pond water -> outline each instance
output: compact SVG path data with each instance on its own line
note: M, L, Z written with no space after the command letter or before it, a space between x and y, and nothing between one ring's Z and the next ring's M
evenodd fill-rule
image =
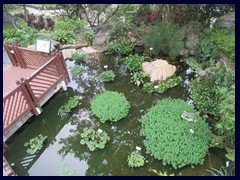
M86 70L79 78L73 78L66 92L60 92L56 94L44 105L42 114L31 119L12 136L7 142L8 147L5 155L10 164L14 162L13 170L19 175L28 175L32 176L37 175L59 175L59 171L64 167L75 171L77 175L87 176L102 175L117 175L121 176L128 175L140 176L155 175L151 169L155 169L170 173L174 172L179 175L204 175L209 164L209 158L213 167L218 168L223 164L223 160L224 152L220 150L210 150L211 156L206 155L206 160L207 164L201 166L189 167L185 167L181 169L175 170L170 166L163 166L161 161L154 159L145 152L145 148L143 144L143 138L139 136L140 124L138 120L145 112L149 108L156 104L157 101L165 97L180 98L192 104L193 104L189 96L189 84L191 75L190 70L185 67L181 64L177 65L178 68L183 67L177 72L182 76L184 81L178 86L161 95L151 94L144 93L141 89L130 82L130 76L125 67L116 63L114 56L99 56L99 59L93 60L85 60L82 64ZM95 117L91 115L90 108L90 101L102 90L118 91L124 94L131 104L128 116L116 123L107 122L103 124ZM84 127L89 127L100 128L108 133L111 139L106 145L105 149L92 152L84 145L80 145L80 134ZM24 143L34 137L41 133L48 136L48 140L44 145L43 149L35 155L27 155ZM72 95L78 95L81 99L81 104L71 112L68 118L62 119L56 114L58 110ZM127 164L127 157L131 152L136 150L136 146L141 147L141 154L145 156L148 161L142 168L130 168ZM108 70L114 70L117 76L113 83L104 83L99 80L99 73L104 70L103 65L108 65ZM74 66L74 62L67 61L68 67Z

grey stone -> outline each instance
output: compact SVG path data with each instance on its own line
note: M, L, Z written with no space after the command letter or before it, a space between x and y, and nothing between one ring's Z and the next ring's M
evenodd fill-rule
M65 60L67 59L71 59L72 58L72 54L77 51L75 50L77 49L65 49L61 51L63 52L62 53Z
M225 28L230 29L234 29L235 31L235 12L230 12L219 18L217 20L214 25L214 27Z

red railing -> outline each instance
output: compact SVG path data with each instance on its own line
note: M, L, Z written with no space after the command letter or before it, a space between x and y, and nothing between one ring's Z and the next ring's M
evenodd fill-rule
M45 52L41 58L39 58L39 52L35 52L27 49L9 45L5 45L5 50L12 55L10 58L14 63L16 59L15 66L26 66L22 68L38 68L30 77L21 77L21 81L17 81L17 88L4 97L3 104L3 120L4 134L19 120L32 110L35 115L39 114L36 108L40 108L38 109L41 110L41 108L39 104L43 97L59 83L64 79L66 86L70 80L69 75L64 61L61 52L57 52L53 54L47 54ZM13 50L15 52L9 52Z

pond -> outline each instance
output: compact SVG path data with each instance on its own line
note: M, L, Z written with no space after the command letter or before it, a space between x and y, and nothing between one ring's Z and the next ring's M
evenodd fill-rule
M143 90L130 82L130 75L126 70L125 66L117 64L113 56L99 56L99 59L91 60L85 60L82 64L86 70L79 78L73 78L66 92L60 92L56 94L44 105L42 114L31 119L12 136L7 142L7 150L4 155L9 162L9 164L14 163L13 170L19 175L41 176L46 175L60 175L59 171L65 167L76 172L76 175L86 176L113 175L126 176L124 175L135 176L148 176L157 175L152 172L152 169L161 170L162 172L173 173L180 175L203 175L208 165L196 166L192 169L191 167L185 167L181 169L175 170L170 166L163 166L161 161L154 159L145 152L145 148L143 144L143 138L139 136L140 124L138 120L145 112L149 108L156 104L157 101L166 97L180 98L191 104L194 104L189 97L189 83L192 76L191 71L182 64L178 64L176 68L180 68L178 72L183 78L183 83L161 95L152 94L148 94L142 91ZM117 91L123 93L131 104L129 114L123 119L115 123L108 122L102 123L90 113L90 103L94 96L104 90ZM99 128L107 132L111 139L106 145L104 149L91 152L86 146L80 144L80 133L82 133L84 127L90 127ZM44 145L43 149L35 155L27 155L24 143L41 133L49 137ZM70 116L62 120L57 114L58 110L69 98L77 94L81 99L81 104L71 112ZM136 150L136 146L141 147L141 153L148 161L142 168L130 168L127 164L127 157L131 152ZM218 149L210 150L211 156L206 155L206 161L209 165L209 157L211 165L215 168L219 168L223 163L224 152ZM113 83L102 83L99 78L99 73L104 71L104 65L108 65L108 70L114 70L117 76ZM74 66L74 62L67 61L68 67Z

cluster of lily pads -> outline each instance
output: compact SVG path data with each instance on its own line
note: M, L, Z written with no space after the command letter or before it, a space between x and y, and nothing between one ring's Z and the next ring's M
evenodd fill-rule
M27 154L32 155L36 153L38 151L42 149L43 145L43 144L47 138L47 136L40 134L39 135L31 139L23 145L25 146L23 147L27 147L27 151L26 149Z

